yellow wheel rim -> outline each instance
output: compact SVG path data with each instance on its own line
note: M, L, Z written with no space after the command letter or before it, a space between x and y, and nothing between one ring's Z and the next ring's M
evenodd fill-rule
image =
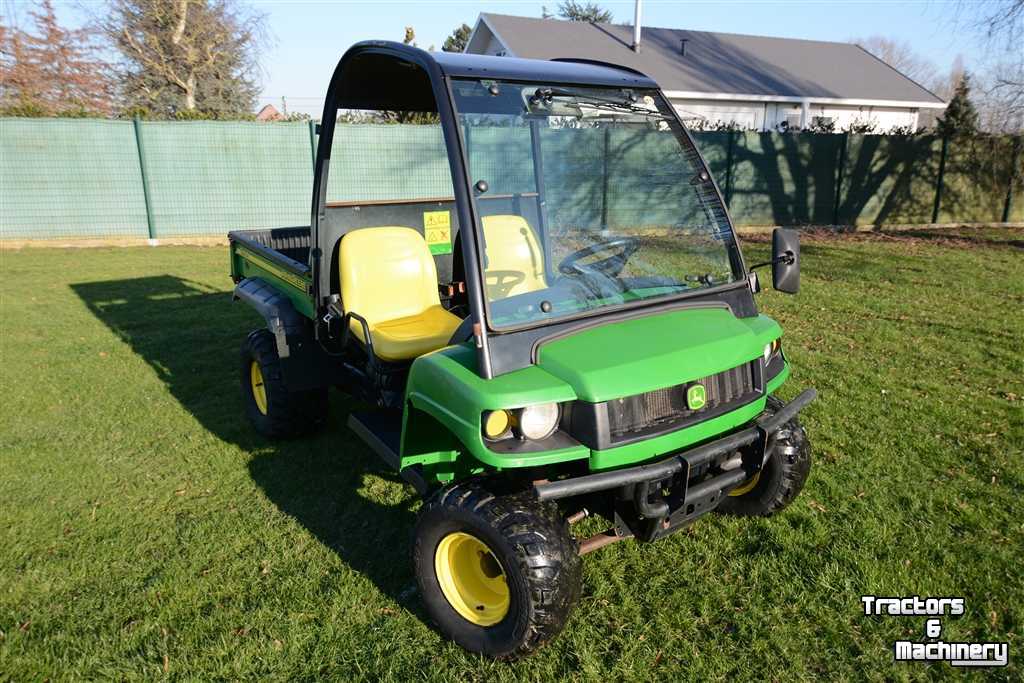
M761 471L757 471L755 475L745 482L728 493L728 495L733 497L745 495L755 488L759 481Z
M267 415L267 397L266 390L260 366L257 361L253 360L250 366L250 376L252 393L257 407L261 414Z
M435 554L435 572L442 592L453 609L464 618L475 625L488 626L499 623L509 613L510 593L503 568L487 545L472 535L462 532L457 532L445 536L438 545Z

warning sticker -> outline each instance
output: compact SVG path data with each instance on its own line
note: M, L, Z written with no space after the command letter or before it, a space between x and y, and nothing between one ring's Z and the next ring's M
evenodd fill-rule
M451 252L451 226L450 213L447 209L443 211L432 211L423 213L423 219L425 238L432 254L445 254Z

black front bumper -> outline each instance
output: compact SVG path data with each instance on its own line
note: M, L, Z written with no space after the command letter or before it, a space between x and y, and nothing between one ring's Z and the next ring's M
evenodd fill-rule
M818 393L812 388L806 390L775 413L761 417L751 426L717 440L674 454L659 462L594 474L534 484L535 493L540 500L550 500L580 496L614 490L620 495L629 494L639 520L654 521L643 525L648 541L664 535L716 507L723 496L759 471L773 434L815 398ZM689 473L699 471L717 458L739 451L743 454L742 466L718 474L689 486ZM677 481L675 494L666 498L656 491L667 481ZM627 524L636 535L636 524Z

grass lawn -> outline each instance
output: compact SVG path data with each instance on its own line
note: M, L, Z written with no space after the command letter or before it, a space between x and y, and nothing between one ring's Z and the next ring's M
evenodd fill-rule
M924 638L924 617L863 617L860 595L964 596L968 612L944 621L944 640L1009 640L1011 668L971 673L1021 679L1024 667L1024 231L992 230L807 238L803 250L803 290L794 298L766 291L758 304L782 323L794 373L782 398L814 385L821 396L803 415L816 458L808 485L792 507L769 521L706 516L693 527L657 544L618 543L586 557L583 596L562 636L532 658L507 665L472 656L440 638L425 622L409 564L410 535L419 501L344 426L348 402L333 393L330 429L315 438L274 445L255 436L244 421L236 377L238 344L261 321L244 305L230 303L226 248L184 247L0 252L0 406L0 679L195 679L657 680L923 679L962 675L947 665L893 664L892 641ZM745 241L751 263L767 255L767 241Z

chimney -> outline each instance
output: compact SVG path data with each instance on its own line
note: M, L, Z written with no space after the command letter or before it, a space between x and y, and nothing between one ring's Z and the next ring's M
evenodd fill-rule
M641 0L635 0L634 34L632 48L634 52L638 53L640 52L641 32Z

